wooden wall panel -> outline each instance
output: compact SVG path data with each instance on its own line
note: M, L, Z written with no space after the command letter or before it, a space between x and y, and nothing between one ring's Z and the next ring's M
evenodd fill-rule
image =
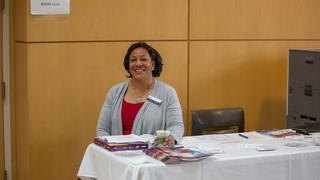
M14 167L13 169L15 174L13 174L14 180L19 180L29 176L30 167L28 166L29 162L29 136L28 129L29 131L29 126L28 122L29 118L29 108L27 98L28 91L27 78L28 80L27 73L27 65L25 59L27 55L27 50L26 45L22 44L15 44L15 56L16 60L14 64L15 66L12 68L14 72L14 77L12 77L11 82L14 83L14 87L13 91L14 99L10 99L12 104L14 104L14 112L13 114L14 120L10 120L14 126L14 131L15 133L12 138L13 142L13 156L14 164L13 162ZM17 100L16 102L12 101L12 100ZM14 78L18 76L20 78Z
M243 107L245 111L245 116L246 130L261 129L286 128L286 110L287 88L287 56L289 48L305 48L320 47L320 41L223 41L217 42L214 41L210 42L190 42L189 97L190 110L203 109L233 107Z
M14 10L9 12L13 12L10 18L11 18L11 23L14 24L14 31L13 30L9 33L14 34L14 41L18 40L16 39L22 40L26 40L27 34L27 19L29 12L28 14L27 7L30 5L27 5L29 1L27 0L12 0L14 1L10 1L10 7ZM11 33L12 32L13 32L15 33ZM13 18L14 17L16 18Z
M188 1L182 0L137 0L133 1L124 0L77 0L71 2L71 15L30 15L29 1L22 4L16 3L17 8L20 10L16 15L18 20L16 24L16 40L21 41L29 42L36 41L88 41L111 40L152 40L157 39L164 40L184 40L187 38L188 6Z
M100 109L107 91L114 85L126 80L126 73L123 67L123 57L131 42L118 42L102 43L94 43L17 43L16 72L17 93L16 109L17 115L16 119L17 133L17 179L34 180L75 179L76 174L87 145L92 142ZM187 114L187 42L151 42L150 44L160 51L164 59L164 70L160 79L176 88L180 98L185 118Z
M320 39L320 24L316 22L320 19L320 15L318 8L320 5L320 1L316 0L257 0L190 0L190 39Z

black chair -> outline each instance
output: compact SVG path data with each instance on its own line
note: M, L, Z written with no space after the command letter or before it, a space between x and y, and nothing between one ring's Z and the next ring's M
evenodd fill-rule
M225 133L244 132L244 112L242 108L226 108L224 109L215 109L199 110L195 110L191 111L192 113L192 130L191 135L217 134Z

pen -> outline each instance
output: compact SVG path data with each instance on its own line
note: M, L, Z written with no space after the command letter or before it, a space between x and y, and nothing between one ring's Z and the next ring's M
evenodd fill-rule
M248 139L248 136L246 136L242 134L237 134L240 136L244 138Z

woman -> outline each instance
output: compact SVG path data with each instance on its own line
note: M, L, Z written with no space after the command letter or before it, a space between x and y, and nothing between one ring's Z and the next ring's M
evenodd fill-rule
M162 69L162 59L159 53L153 48L147 44L142 42L138 42L130 46L124 59L124 66L129 74L128 77L130 80L114 86L109 91L106 97L105 101L101 110L97 127L97 136L103 136L127 134L131 134L131 133L139 135L146 134L152 134L154 135L157 130L169 130L172 134L165 140L164 146L171 147L182 139L184 128L182 117L182 112L179 100L175 90L170 86L154 78L160 76Z

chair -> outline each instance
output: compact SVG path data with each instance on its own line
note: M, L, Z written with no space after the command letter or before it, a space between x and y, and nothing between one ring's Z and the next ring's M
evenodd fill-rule
M192 130L191 135L217 134L225 133L244 132L244 112L242 108L226 108L224 109L217 109L199 110L195 110L191 111L192 113Z

